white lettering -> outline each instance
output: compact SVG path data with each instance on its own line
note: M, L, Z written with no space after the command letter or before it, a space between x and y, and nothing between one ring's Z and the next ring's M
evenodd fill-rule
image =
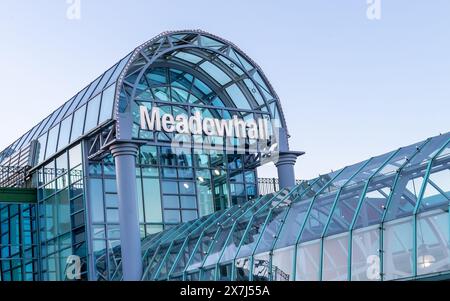
M262 118L247 121L247 122L235 115L232 120L222 120L214 118L202 118L201 112L197 111L194 115L189 117L183 114L178 115L175 119L172 114L164 114L161 116L159 108L155 107L150 112L146 106L140 106L140 127L142 130L155 131L163 131L169 133L175 132L178 134L191 135L201 135L227 137L233 139L237 139L232 145L241 144L240 140L243 139L242 143L244 143L246 138L264 140L269 138L268 127L268 123L266 119Z

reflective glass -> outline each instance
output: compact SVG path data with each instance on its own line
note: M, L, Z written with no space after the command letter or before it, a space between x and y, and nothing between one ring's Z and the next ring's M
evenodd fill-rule
M111 86L104 91L103 91L101 107L99 120L99 124L102 123L107 120L111 119L112 117L114 102L115 89L115 85L111 85Z
M59 135L58 147L58 151L61 150L69 144L71 127L72 123L72 115L71 115L65 119L61 122L61 125Z
M272 270L277 272L273 272L273 281L293 281L292 272L293 272L294 248L293 246L285 248L274 250L272 258Z
M99 109L101 98L101 94L89 101L86 116L85 122L84 133L88 132L97 126L98 122L99 114Z
M326 237L323 241L323 261L322 276L322 280L327 281L344 281L348 280L348 268L349 246L349 233L344 233L336 236Z
M320 240L304 243L297 246L296 263L296 274L295 281L316 281L320 280L319 278L320 266L320 257L321 251Z
M79 138L82 134L83 132L85 116L86 106L83 106L74 113L73 123L72 126L71 137L70 141L72 142Z
M450 270L450 255L449 216L448 209L440 210L439 209L418 215L417 220L417 271L418 275L441 272Z
M383 248L384 252L383 265L384 280L391 280L408 277L412 276L412 270L413 260L412 256L413 242L413 222L411 217L401 219L384 224Z
M58 137L59 130L59 126L56 126L49 131L48 139L46 151L46 159L48 158L56 152L57 141Z
M380 247L380 232L379 227L373 227L369 228L359 229L353 232L352 239L351 269L351 281L375 281L381 279L380 274L381 271L379 251Z
M247 99L244 95L240 88L236 85L238 84L234 84L226 88L226 90L228 94L234 103L237 108L247 109L251 110L251 107Z

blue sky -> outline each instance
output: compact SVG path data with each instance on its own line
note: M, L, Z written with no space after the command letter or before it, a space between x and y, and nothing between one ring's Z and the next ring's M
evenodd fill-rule
M309 178L368 158L449 130L450 86L450 0L381 0L381 20L371 21L366 16L367 0L305 0L279 1L249 0L207 1L81 0L81 20L66 19L67 4L65 0L0 0L0 91L0 149L4 148L134 48L159 33L167 30L200 28L233 41L262 67L281 99L292 138L291 145L293 149L306 151L306 155L298 161L296 168L298 178ZM275 176L275 168L268 167L261 170L261 176Z

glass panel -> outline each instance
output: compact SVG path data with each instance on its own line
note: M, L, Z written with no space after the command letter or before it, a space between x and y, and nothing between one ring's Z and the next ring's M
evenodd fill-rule
M380 232L378 227L372 227L369 229L360 229L353 232L352 242L351 281L373 281L381 279L380 274L381 269L380 264L379 250L380 246Z
M418 215L417 220L417 271L418 275L446 271L450 270L450 252L449 221L449 216L448 209L436 210Z
M269 253L265 253L263 254L258 254L254 256L253 263L253 281L269 281L273 270L271 272L270 265L270 257Z
M242 92L240 88L236 85L238 84L234 84L226 88L226 90L232 100L237 108L246 109L250 110L251 108L249 102Z
M75 167L76 167L82 163L82 161L81 144L78 144L70 149L69 152L69 163L70 169L73 169Z
M272 259L272 270L274 271L272 280L276 281L293 281L292 277L294 258L294 248L292 245L291 247L275 250Z
M384 228L385 230L383 242L384 258L383 262L384 268L383 270L384 274L384 280L390 280L412 276L412 265L413 261L412 259L413 237L413 222L411 216L403 219L390 222L385 224Z
M74 114L70 143L82 136L85 116L86 106L83 106L83 107L77 110Z
M440 207L443 208L447 208L450 204L450 169L441 170L443 165L442 162L435 162L434 160L431 170L432 170L429 176L420 205L420 212L426 211Z
M320 262L320 253L321 255L320 239L315 241L306 243L299 245L297 249L296 268L296 281L319 281Z
M299 202L296 200L292 206L285 220L285 222L276 244L275 248L282 248L291 245L295 244L309 207L312 199L307 200Z
M57 126L53 128L49 131L48 142L47 141L46 155L46 159L48 158L56 152L57 141L58 137L59 130L59 126Z
M349 254L348 250L349 246L349 233L345 233L332 237L328 237L324 239L323 244L323 263L322 280L327 281L344 281L348 280L348 258Z
M112 118L115 90L115 85L112 85L103 92L102 99L101 109L100 113L99 124L102 123L107 120Z
M212 63L208 61L203 62L205 63L200 64L200 68L202 69L221 85L225 85L231 81L231 78L224 72L218 67Z
M104 222L104 212L103 197L103 193L102 180L100 179L90 179L89 194L89 198L91 213L91 217L93 222L97 222L102 223Z
M178 53L174 55L176 57L194 64L196 64L202 60L202 58L198 56L185 52L178 52Z
M70 137L70 133L72 122L72 116L74 115L71 115L65 119L61 122L61 126L59 136L58 147L58 151L62 149L68 145L69 143Z
M158 223L162 222L161 200L160 193L159 179L155 179L143 178L142 181L143 185L144 199L144 203L146 222L154 223Z
M84 132L85 133L89 132L91 130L97 126L98 122L99 112L99 108L101 99L101 95L99 95L90 101L89 100L88 106L85 123Z
M47 140L47 133L44 134L44 135L39 138L37 143L36 150L37 164L39 164L43 162L44 161L46 144Z

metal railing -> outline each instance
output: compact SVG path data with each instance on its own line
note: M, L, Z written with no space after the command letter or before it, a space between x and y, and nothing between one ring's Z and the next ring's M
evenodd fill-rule
M279 183L279 179L277 178L258 178L257 183L258 183L258 187L259 195L265 195L276 192L280 190ZM296 180L296 185L300 184L303 180Z
M0 187L5 188L24 188L29 187L30 183L30 178L28 174L28 167L16 166L0 166Z

